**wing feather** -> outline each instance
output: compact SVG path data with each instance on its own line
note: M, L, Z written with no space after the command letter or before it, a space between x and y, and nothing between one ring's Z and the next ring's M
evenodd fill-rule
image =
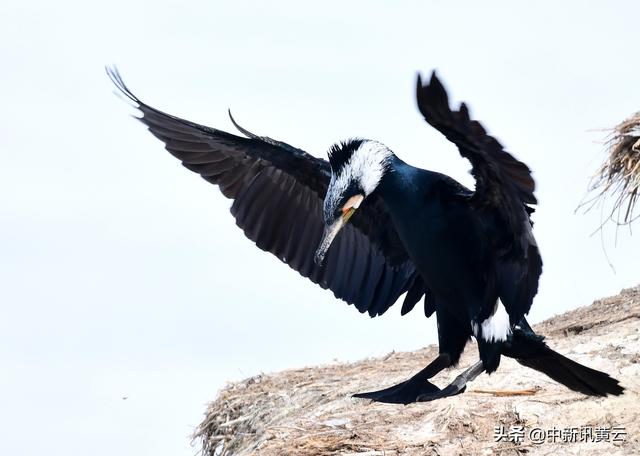
M312 259L322 234L324 226L322 204L331 176L329 163L283 142L256 135L241 127L231 118L233 123L246 137L242 137L191 122L162 112L142 102L128 89L115 69L106 69L117 89L143 114L139 119L185 167L218 186L225 196L234 200L230 210L237 224L258 247L273 254L292 268L322 287L331 289L336 297L354 305L361 312L368 312L372 317L384 313L416 280L417 272L402 245L382 202L373 195L337 237L324 264L318 267Z
M476 205L495 209L501 216L515 236L521 237L526 230L529 219L527 212L528 204L537 204L534 194L535 184L530 169L507 152L495 138L489 135L479 122L471 119L466 105L462 103L458 110L451 110L446 90L434 72L427 84L423 84L419 75L417 83L417 100L419 109L426 121L457 146L461 155L469 160L472 166L472 173L476 180L476 189L471 199Z
M539 277L542 271L542 261L531 230L532 226L530 215L534 210L528 205L538 203L534 195L535 182L528 167L505 150L495 138L489 135L479 122L471 119L467 106L463 102L457 111L451 109L446 91L434 72L429 82L423 85L419 76L417 83L417 99L419 109L427 122L443 134L458 147L460 154L471 162L473 175L476 180L476 189L470 200L477 208L489 211L496 222L492 227L492 239L504 240L503 245L497 245L495 262L497 289L513 323L517 323L529 311L533 298L537 291ZM409 310L417 300L414 292L419 292L419 281L411 287L405 302ZM425 311L427 315L436 308L433 301L426 292ZM484 310L489 316L493 307Z

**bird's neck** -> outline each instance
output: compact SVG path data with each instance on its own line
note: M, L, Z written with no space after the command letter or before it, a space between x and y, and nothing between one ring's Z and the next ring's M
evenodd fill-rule
M383 176L377 189L376 190L392 213L402 210L405 206L409 205L413 206L418 202L423 200L425 194L428 193L429 189L438 178L438 173L411 166L393 154L389 161L387 170Z
M416 176L420 170L406 163L393 154L390 158L385 172L377 189L380 195L385 202L390 203L397 198L413 194L417 190L416 185Z

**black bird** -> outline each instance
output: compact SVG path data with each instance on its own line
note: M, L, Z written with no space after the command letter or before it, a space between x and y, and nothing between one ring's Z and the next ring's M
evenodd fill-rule
M334 295L373 317L382 314L406 292L401 312L404 316L424 297L425 316L436 313L440 355L411 379L383 390L354 395L382 402L403 403L432 400L463 392L467 383L484 371L491 373L498 368L502 354L516 359L519 363L542 372L571 389L591 396L620 395L624 389L610 376L577 363L552 350L530 327L525 317L536 293L543 264L531 229L535 184L529 168L510 154L476 121L471 119L465 103L456 110L450 108L447 93L434 72L428 84L417 81L417 106L427 122L447 137L471 163L477 186L473 192L448 176L408 165L382 143L364 139L351 139L331 146L328 162L280 141L251 133L231 120L245 138L172 116L143 103L127 87L115 68L106 68L109 76L118 89L143 113L139 119L183 165L219 187L225 196L234 200L230 211L247 237L310 280L333 291ZM428 381L440 371L457 364L464 348L473 335L478 342L480 360L442 390Z

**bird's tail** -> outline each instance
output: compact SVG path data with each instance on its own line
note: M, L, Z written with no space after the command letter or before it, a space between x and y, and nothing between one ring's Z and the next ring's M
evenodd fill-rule
M605 373L580 364L560 354L548 347L543 337L527 331L516 329L512 335L510 346L504 350L503 354L514 358L521 364L543 373L572 390L591 396L621 395L624 390L619 381Z

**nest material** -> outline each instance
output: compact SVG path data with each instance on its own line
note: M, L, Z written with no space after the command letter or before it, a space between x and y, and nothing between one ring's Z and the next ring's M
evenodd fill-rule
M609 219L617 225L628 225L640 216L634 214L634 210L640 196L640 112L637 113L624 121L612 129L610 137L606 143L608 154L607 158L593 178L589 190L598 193L587 203L592 203L588 210L598 203L604 204L612 197L613 205L607 216L603 221L603 226Z
M229 384L221 391L217 399L208 406L205 419L193 435L194 440L201 441L203 456L264 455L327 456L331 455L386 456L396 455L413 446L424 448L424 443L391 442L370 425L371 414L352 414L353 401L349 395L359 389L363 373L369 378L405 375L415 369L423 357L430 358L436 356L436 350L431 348L420 351L424 355L417 358L408 354L392 353L381 359L348 364L340 364L291 370L275 375L259 375L240 382ZM391 359L394 364L393 368L384 370L384 364ZM338 409L339 413L334 415L334 409Z
M614 374L628 389L624 396L605 398L588 398L565 388L542 374L525 368L510 358L503 358L498 372L478 377L464 394L431 403L419 403L402 406L352 399L350 394L384 387L405 380L438 354L437 347L431 346L415 352L391 353L382 358L283 371L275 374L257 376L226 386L208 407L205 418L193 435L202 456L400 456L448 455L585 454L608 456L640 454L640 412L638 408L640 368L640 286L625 291L620 295L598 301L590 306L569 312L536 326L556 350L591 367ZM580 442L533 445L527 440L520 445L510 441L495 442L495 428L500 425L509 430L512 426L538 427L542 429L623 425L627 433L625 442ZM472 342L464 353L459 367L443 371L433 381L440 386L447 385L464 368L477 361L477 349Z

